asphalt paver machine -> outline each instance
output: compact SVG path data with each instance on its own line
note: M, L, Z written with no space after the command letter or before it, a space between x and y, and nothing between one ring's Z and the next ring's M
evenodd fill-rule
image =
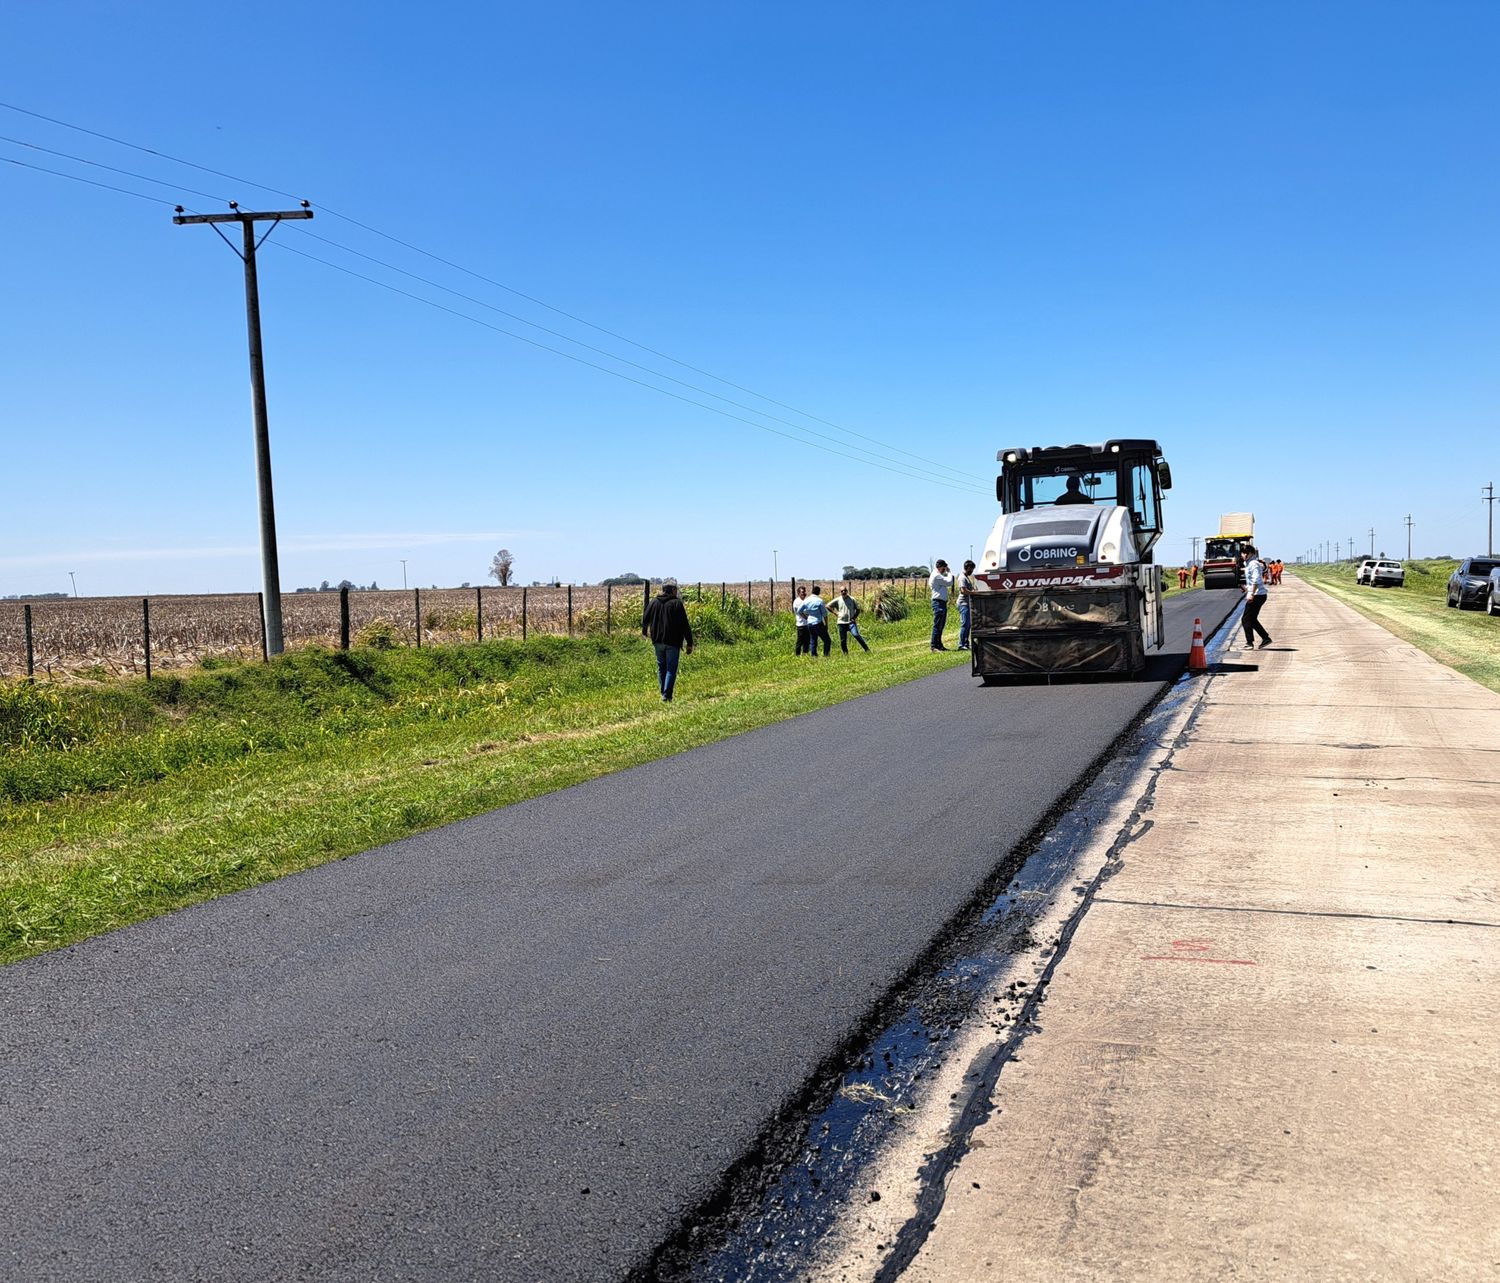
M1162 584L1151 554L1163 530L1162 499L1171 482L1169 467L1154 439L1124 439L1089 445L1012 448L998 452L997 497L1003 509L984 547L971 603L971 672L988 684L1008 679L1076 674L1132 674L1144 669L1148 652L1163 645Z

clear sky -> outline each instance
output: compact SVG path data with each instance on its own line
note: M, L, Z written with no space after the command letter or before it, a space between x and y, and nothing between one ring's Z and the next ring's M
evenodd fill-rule
M1293 560L1324 540L1404 554L1408 512L1417 556L1483 550L1486 482L1500 482L1500 5L1484 2L911 4L742 2L225 5L21 0L0 13L0 156L153 195L161 204L0 163L5 288L0 293L0 595L77 588L82 593L254 590L260 581L241 266L210 228L172 226L171 202L204 212L313 203L313 222L278 228L259 257L284 588L336 579L420 584L480 581L496 547L512 549L519 579L593 580L624 571L711 580L830 570L965 556L993 524L995 451L1001 446L1156 436L1176 473L1160 560L1179 561L1225 510L1255 510L1264 552ZM218 177L12 110L16 106L237 177ZM446 311L287 251L309 253L451 309ZM632 383L491 329L509 330L640 381ZM164 187L37 150L38 146L181 186ZM647 367L653 374L526 325L527 320Z

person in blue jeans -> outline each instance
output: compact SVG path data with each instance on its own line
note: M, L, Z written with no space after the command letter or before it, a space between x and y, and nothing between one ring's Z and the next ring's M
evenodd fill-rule
M946 619L949 597L955 581L945 560L938 559L929 580L932 602L933 621L931 637L931 650L938 651L947 649L942 640Z
M820 594L820 585L813 585L810 594L801 604L802 613L808 623L809 653L811 657L817 657L819 642L821 641L825 658L831 654L831 638L827 626L828 609Z
M684 606L677 594L677 584L668 582L662 585L658 595L649 602L643 616L642 633L652 641L657 659L660 696L663 702L672 702L682 652L693 653L693 639L691 626Z
M960 623L958 645L958 650L969 650L972 598L976 585L973 573L976 567L972 560L966 560L963 564L963 572L957 579L958 595L958 607Z

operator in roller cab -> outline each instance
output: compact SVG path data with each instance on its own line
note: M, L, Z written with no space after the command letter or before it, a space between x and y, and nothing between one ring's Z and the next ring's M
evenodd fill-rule
M1170 470L1155 440L1119 439L1098 444L1002 449L996 495L1003 509L984 547L973 598L972 672L988 684L1001 678L1080 673L1134 673L1144 667L1148 649L1159 648L1163 641L1161 586L1151 553L1163 530L1162 492L1170 488Z

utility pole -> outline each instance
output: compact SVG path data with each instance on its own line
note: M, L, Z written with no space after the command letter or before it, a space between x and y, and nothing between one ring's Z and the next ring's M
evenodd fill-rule
M1192 553L1190 564L1196 564L1198 561L1198 546L1200 541L1200 537L1191 537Z
M209 224L244 263L247 326L259 504L265 635L268 654L280 654L284 649L282 617L260 320L256 251L279 222L290 219L312 219L313 213L304 200L300 210L273 212L242 212L236 202L230 202L231 214L187 215L179 205L173 219L175 225ZM242 227L243 251L238 250L217 224L238 222ZM270 222L267 232L256 240L255 223Z
M1487 485L1481 493L1489 506L1488 537L1487 544L1487 555L1494 556L1493 526L1494 506L1496 498L1494 491L1494 482Z
M407 565L407 559L400 559L403 572L403 590L407 589L407 573L406 569Z
M72 571L69 571L70 579L73 589L73 595L76 600L78 595L76 587L76 572Z
M1405 524L1407 528L1408 538L1408 545L1407 560L1412 559L1412 529L1413 523L1411 515L1409 513L1405 519Z
M1341 560L1341 555L1342 543L1339 541L1335 541L1335 551L1334 558L1335 562Z
M779 568L778 551L773 549L773 583L779 579Z
M1375 532L1373 527L1369 531L1370 541L1370 555L1373 559L1375 555Z

